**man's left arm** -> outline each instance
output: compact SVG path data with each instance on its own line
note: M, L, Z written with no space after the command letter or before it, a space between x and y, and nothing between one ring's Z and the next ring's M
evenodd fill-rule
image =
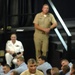
M50 13L51 18L50 16L52 25L48 28L47 29L47 33L48 33L52 30L50 29L54 29L57 25L57 23L53 15L51 14Z
M23 56L24 50L22 43L20 43L20 54L17 55L17 57L19 57Z
M56 27L57 26L57 22L54 17L52 13L51 15L51 19L52 25L50 26L50 30Z

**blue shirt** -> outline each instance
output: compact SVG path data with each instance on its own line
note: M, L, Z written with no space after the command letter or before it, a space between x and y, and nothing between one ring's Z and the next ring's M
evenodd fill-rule
M3 68L4 67L0 66L0 73L3 73Z
M0 75L10 75L11 73L11 71L9 71L9 72L5 74L6 73L0 73Z
M22 63L18 68L12 69L18 72L19 74L28 69L26 64L24 63Z
M48 62L46 62L42 64L37 67L38 70L42 70L44 74L45 75L47 75L46 71L49 69L53 68L52 67Z

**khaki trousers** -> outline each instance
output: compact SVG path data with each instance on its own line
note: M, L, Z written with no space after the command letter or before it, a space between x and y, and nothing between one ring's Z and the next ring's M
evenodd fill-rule
M45 34L40 33L42 34L35 33L34 36L34 41L36 52L36 59L40 56L42 56L40 55L46 56L47 55L48 47L49 39L48 41L49 36ZM42 54L41 53L42 50Z

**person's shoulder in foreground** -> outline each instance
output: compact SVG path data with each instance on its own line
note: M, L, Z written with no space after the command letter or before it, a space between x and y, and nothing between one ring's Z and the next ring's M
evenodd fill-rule
M30 70L27 70L23 72L19 75L31 75L29 71ZM35 74L40 75L45 75L40 71L38 70L37 69Z

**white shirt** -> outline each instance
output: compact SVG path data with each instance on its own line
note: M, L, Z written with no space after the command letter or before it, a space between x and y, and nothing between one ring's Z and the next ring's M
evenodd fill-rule
M70 67L71 70L73 64L71 62L67 65Z
M6 50L14 51L16 53L25 51L24 50L22 43L20 41L16 40L17 41L13 44L11 40L8 40L6 44Z

